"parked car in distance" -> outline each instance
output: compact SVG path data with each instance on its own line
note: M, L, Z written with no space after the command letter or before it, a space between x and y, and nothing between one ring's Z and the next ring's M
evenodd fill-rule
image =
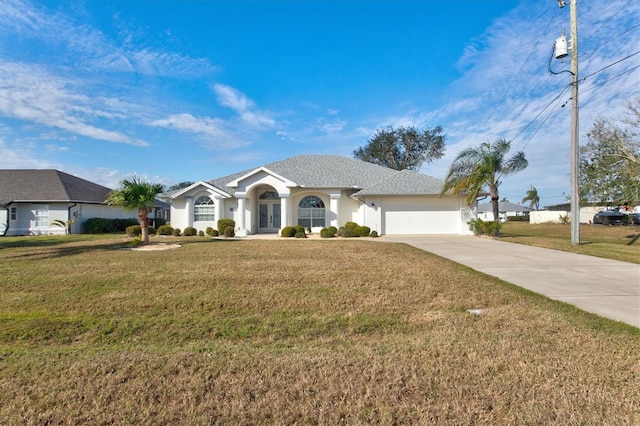
M627 215L618 211L612 210L605 210L595 214L593 220L593 224L612 225L621 225L626 222Z

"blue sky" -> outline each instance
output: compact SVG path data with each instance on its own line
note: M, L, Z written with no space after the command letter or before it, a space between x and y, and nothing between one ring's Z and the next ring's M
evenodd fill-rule
M569 32L569 6L559 9L556 0L430 1L89 1L85 2L0 0L0 168L55 168L114 188L122 178L133 174L168 185L183 181L208 180L299 154L335 154L350 156L380 127L410 125L426 129L441 125L448 139L444 158L423 167L421 172L443 179L453 159L462 149L499 138L512 140L512 150L524 150L530 163L527 170L504 180L500 195L518 203L532 184L537 187L543 206L563 202L569 194L570 74L551 75L546 69L552 45L563 29ZM640 93L640 1L615 0L578 3L580 71L580 106L581 142L597 118L623 118L626 104ZM569 62L553 61L554 70L569 69Z

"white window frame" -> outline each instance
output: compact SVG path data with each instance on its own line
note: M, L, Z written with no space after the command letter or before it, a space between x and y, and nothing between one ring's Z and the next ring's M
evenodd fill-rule
M215 205L214 200L210 197L205 195L197 198L194 204L194 222L215 222Z
M17 213L18 215L18 211L17 207L13 206L11 206L10 209L9 220L12 221L17 221L18 218Z
M319 197L312 195L304 197L298 204L298 224L306 227L325 227L326 221L326 209L323 201ZM304 224L300 222L305 220Z
M36 205L34 211L35 220L34 227L49 227L49 205Z

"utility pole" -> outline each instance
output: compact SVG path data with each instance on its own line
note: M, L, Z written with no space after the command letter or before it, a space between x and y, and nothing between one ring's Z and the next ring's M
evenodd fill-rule
M578 177L579 155L579 128L578 77L578 45L577 22L577 0L570 0L570 26L571 58L571 79L571 136L570 159L570 183L571 233L571 244L575 246L580 244L579 230L580 222L580 206ZM556 40L554 47L555 51L555 55L557 59L563 58L567 56L567 41L563 31L562 36ZM560 8L565 8L565 0L557 0ZM548 70L554 74L560 74L552 71L550 66Z
M570 26L571 48L571 86L572 84L571 97L572 101L571 106L571 165L570 169L571 177L571 242L573 246L580 245L580 206L578 176L579 142L579 114L578 91L578 44L577 21L577 0L570 0Z

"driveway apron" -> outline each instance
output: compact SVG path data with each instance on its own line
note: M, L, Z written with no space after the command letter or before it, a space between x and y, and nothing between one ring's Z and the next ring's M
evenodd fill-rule
M454 261L521 287L560 301L573 305L586 311L640 328L640 265L624 262L500 241L489 238L450 235L434 236L387 236L382 237L387 241L404 243Z

